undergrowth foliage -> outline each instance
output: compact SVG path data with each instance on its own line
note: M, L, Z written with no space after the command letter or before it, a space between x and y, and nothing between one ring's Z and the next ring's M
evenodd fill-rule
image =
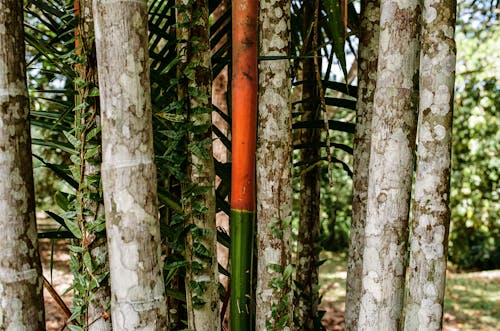
M187 222L189 216L202 217L207 213L206 208L198 198L212 188L191 183L188 174L189 163L187 150L200 158L213 157L205 152L211 143L211 128L210 121L200 124L194 119L204 114L210 118L212 108L206 106L210 104L210 92L197 89L196 80L200 73L196 63L191 63L186 55L209 51L196 46L197 38L179 38L183 32L197 27L200 13L190 8L189 4L175 5L174 1L153 1L150 6L150 46L152 94L154 117L153 116L156 158L158 169L158 181L162 234L164 239L165 265L165 282L169 301L170 321L173 329L184 328L187 313L186 308L185 286L189 285L195 295L192 299L193 308L202 307L205 303L201 297L207 285L202 282L184 283L188 263L186 259L185 242L188 232L193 239L194 258L199 261L189 261L192 272L196 274L204 268L202 264L212 258L211 254L198 239L205 235L204 231ZM192 19L183 22L176 22L176 12L188 11ZM212 26L217 28L219 34L225 31L224 26L228 27L226 15L224 23L215 22ZM228 167L217 167L225 172L220 178L228 178ZM193 106L189 99L196 99L200 101L201 106ZM221 52L214 52L216 57L222 57ZM224 194L218 202L225 203ZM229 192L225 188L218 192ZM229 186L224 180L221 185ZM217 6L211 6L212 12Z
M89 307L93 301L103 299L95 297L95 291L102 286L106 300L101 308L99 303L93 303L102 310L101 314L110 311L109 292L109 271L105 235L105 221L102 203L102 193L100 189L100 164L101 160L100 139L99 106L97 79L97 69L93 30L93 20L80 9L88 5L83 1L74 4L76 10L75 43L74 56L69 58L70 63L75 71L75 106L73 110L75 119L72 135L68 132L64 132L70 144L75 148L76 154L71 155L70 160L74 163L68 167L78 185L73 203L70 210L76 212L75 218L65 218L65 224L73 223L72 228L79 229L80 233L71 232L77 239L68 247L71 253L70 268L74 277L72 288L74 296L71 319L78 321L78 325L86 329L103 316L89 316Z

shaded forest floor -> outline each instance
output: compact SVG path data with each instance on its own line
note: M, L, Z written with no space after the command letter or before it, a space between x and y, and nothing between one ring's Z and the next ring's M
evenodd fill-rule
M446 331L495 331L500 323L500 313L499 309L500 295L500 270L470 273L459 273L449 272L447 282L444 329ZM344 319L345 279L346 275L345 266L345 256L334 254L324 254L325 263L320 268L320 292L323 297L321 308L325 313L323 320L323 324L328 331L344 330ZM55 241L53 247L49 239L41 239L40 246L44 275L58 292L69 307L72 299L71 292L62 295L71 284L72 278L69 268L69 257L67 247L67 241L61 240ZM62 311L47 291L44 292L47 331L69 330L64 328L66 317ZM51 252L53 248L53 254L51 263Z

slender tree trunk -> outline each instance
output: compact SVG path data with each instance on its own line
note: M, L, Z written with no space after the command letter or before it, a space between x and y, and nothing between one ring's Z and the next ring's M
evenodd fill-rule
M188 177L191 185L195 185L194 189L184 190L183 195L185 212L188 216L186 227L190 230L186 236L186 258L188 263L186 273L186 293L189 330L204 331L220 330L220 318L219 313L217 247L215 217L215 172L212 148L211 113L211 101L210 97L212 85L211 59L209 38L208 5L207 0L181 0L177 9L178 35L182 36L180 47L180 57L184 83L180 88L185 90L180 94L187 109L188 120L190 124L190 131L188 135ZM199 253L201 246L205 251L204 256ZM197 193L201 187L203 193Z
M403 2L392 0L381 0L379 54L377 80L373 111L369 182L367 202L363 264L362 294L358 325L358 330L399 330L402 313L408 232L408 218L413 170L413 156L415 148L415 136L418 92L416 84L418 75L419 52L420 2L416 0Z
M299 224L297 246L297 257L295 282L297 286L294 295L294 308L293 317L298 330L312 331L318 321L318 306L319 302L318 285L318 275L320 224L320 167L315 163L319 161L320 155L319 145L320 141L320 129L310 128L312 129L302 129L300 133L300 143L311 146L300 150L300 160L306 164L300 173ZM309 58L303 61L302 76L305 82L302 87L302 99L307 101L303 103L303 112L301 116L302 121L319 120L320 108L317 101L319 97L314 60ZM303 4L304 8L304 21L303 34L306 36L314 16L314 0ZM312 50L313 31L311 31L305 45L305 55L319 55L319 53Z
M26 78L23 18L23 2L16 0L0 0L0 299L0 330L45 330L42 288L43 284L41 266L39 257L36 225L29 117L29 103Z
M230 229L231 243L230 252L231 274L230 285L231 289L230 308L231 330L245 331L254 329L254 306L253 275L254 271L253 260L255 217L256 200L255 202L255 172L257 116L258 71L257 63L258 49L258 0L232 0L232 155L231 194L231 218Z
M260 60L259 67L258 135L257 142L257 246L256 326L256 331L281 330L286 327L291 328L293 324L292 316L291 295L290 245L292 204L291 161L291 145L290 74L290 60ZM289 56L290 25L290 1L262 0L260 4L260 30L260 56L281 56L285 57Z
M373 101L376 85L378 53L380 6L380 0L362 0L361 4L360 25L360 36L358 52L358 97L356 107L356 127L354 140L353 173L352 221L351 225L349 251L347 267L345 317L345 331L356 331L362 291L361 282L362 278L364 239L364 232L366 213L366 207L368 191L368 177L370 157L370 147Z
M423 0L422 47L420 61L420 95L417 168L416 177L409 271L409 290L407 300L404 330L442 330L442 324L450 214L449 201L449 188L451 159L452 121L456 51L454 39L456 4L454 0L431 1Z
M148 54L147 13L147 1L130 1L96 0L94 4L94 17L99 79L102 122L102 145L103 153L102 174L110 265L112 301L112 320L114 328L120 330L165 330L167 312L160 254L160 229L158 219L158 213L156 169L154 162Z
M97 201L89 199L89 195L97 193L99 189L99 183L92 185L88 177L99 175L101 155L100 151L94 154L91 160L86 156L93 147L87 137L89 133L99 127L99 101L97 97L90 96L92 89L97 87L97 67L94 38L94 27L92 13L92 6L93 0L76 0L74 4L78 24L75 30L75 42L76 54L85 60L75 66L75 70L82 83L77 84L75 88L77 92L75 104L88 104L88 107L76 107L76 138L81 141L80 160L80 177L77 198L81 207L78 215L82 232L82 239L81 246L89 253L96 266L92 271L84 267L81 272L87 273L87 277L91 279L102 279L98 287L94 289L90 296L87 290L83 294L85 298L74 296L84 305L88 307L84 322L89 331L104 331L111 330L111 320L103 317L105 313L109 312L110 292L109 276L103 277L109 270L107 254L107 247L105 238L98 238L96 233L87 230L104 212L104 206Z
M232 0L232 79L232 160L231 183L231 213L230 234L231 238L230 257L231 276L230 281L231 294L230 301L230 310L231 330L245 331L254 329L254 316L255 306L253 286L253 277L254 271L253 260L256 199L255 194L255 175L257 116L258 71L257 61L258 51L258 0Z

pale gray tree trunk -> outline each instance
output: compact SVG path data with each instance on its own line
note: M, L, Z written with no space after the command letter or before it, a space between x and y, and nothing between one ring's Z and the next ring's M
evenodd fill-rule
M148 55L147 10L147 1L130 1L96 0L94 4L94 19L99 78L102 125L102 148L103 154L102 175L110 265L111 287L112 300L111 305L112 322L115 330L165 330L167 312L160 254L160 231L158 219L158 213L156 169L154 162Z
M87 103L89 107L78 107L75 111L77 130L75 130L76 138L81 141L80 154L80 177L77 198L81 207L78 215L82 232L82 239L81 246L90 253L96 266L93 270L82 269L82 272L87 272L91 278L99 279L109 271L106 238L97 238L95 233L87 230L88 226L96 221L97 217L102 216L104 212L104 206L97 201L88 198L89 194L98 192L98 187L91 185L87 183L89 176L94 176L100 172L100 166L101 152L96 153L90 161L86 155L90 148L86 138L90 131L100 126L99 103L98 97L89 97L93 87L97 87L97 68L94 38L94 25L92 11L93 0L76 0L75 5L78 22L75 32L75 39L76 53L86 60L75 66L76 75L86 84L77 84L75 88L77 93L75 100L76 105ZM111 330L111 319L106 319L102 316L109 312L110 294L109 277L105 277L99 284L90 297L86 294L88 299L84 300L83 304L88 304L85 324L89 331L104 331ZM81 300L82 298L75 295L75 299ZM96 265L99 260L100 264Z
M188 176L191 185L196 185L195 191L183 189L184 212L188 215L186 226L189 230L186 235L186 257L187 261L186 276L186 294L188 321L189 330L200 331L211 331L220 330L219 302L218 291L219 280L218 273L216 229L215 218L215 171L212 147L211 114L212 109L210 96L212 87L211 56L209 39L208 4L207 0L178 0L177 17L178 28L177 35L181 37L179 47L182 82L179 95L185 106L188 120L191 125L188 135ZM203 247L206 253L202 257L197 251L197 246ZM198 191L203 188L202 192Z
M358 56L358 97L356 107L356 126L354 140L353 165L353 187L352 210L352 220L350 232L350 240L347 267L345 312L345 330L350 331L356 331L362 291L361 282L362 276L364 241L364 232L366 213L366 206L368 191L368 177L370 157L370 147L373 101L376 85L379 37L380 0L362 0L361 4L360 25Z
M418 139L418 155L413 210L412 236L410 240L409 289L407 298L404 331L420 330L442 330L442 324L450 214L449 201L449 191L452 133L452 121L456 52L454 38L456 4L455 0L443 0L437 1L423 0L423 19L421 41L422 47L420 61L420 97Z
M358 330L379 330L390 331L399 329L402 311L406 262L406 254L408 231L408 219L413 169L413 156L415 148L415 137L418 93L417 92L419 53L420 2L416 0L403 1L381 0L381 7L378 69L372 123L371 149L365 232L365 246L363 256L362 294L358 325Z
M300 133L300 144L310 144L300 151L300 160L305 165L301 167L300 182L299 213L299 225L297 243L297 253L295 278L294 309L293 316L298 330L310 331L314 330L314 323L317 318L319 301L318 286L318 267L320 247L319 243L320 231L320 168L318 164L320 153L319 145L320 141L320 129L310 128L312 129L302 129ZM301 116L301 121L311 121L319 119L320 109L318 100L319 96L314 59L308 58L303 61L302 76L304 83L302 87L302 100L306 100L303 104L303 112ZM304 6L304 21L303 32L306 36L314 16L314 1L308 1ZM303 53L308 56L314 55L319 56L319 52L313 51L312 46L313 32L311 32Z
M45 330L42 288L43 284L36 229L34 193L29 118L29 101L26 83L26 76L23 22L23 2L18 0L0 0L0 299L0 330Z
M256 160L257 214L257 274L256 297L256 331L275 330L290 330L293 324L292 318L291 293L290 247L292 203L291 160L291 145L290 74L290 63L289 59L271 60L262 59L259 64L258 127ZM259 26L260 56L280 56L285 57L289 56L290 24L290 0L261 0L260 4L259 17ZM283 319L287 319L285 325L278 326Z

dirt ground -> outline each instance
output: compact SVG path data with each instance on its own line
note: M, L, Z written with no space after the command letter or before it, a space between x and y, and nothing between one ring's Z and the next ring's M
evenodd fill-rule
M45 277L61 297L67 306L70 307L72 299L71 292L62 295L71 285L72 277L69 268L69 258L68 251L66 247L68 241L60 240L55 241L53 247L52 268L51 265L51 257L52 245L50 239L41 239L39 243L43 272ZM66 317L62 310L46 288L44 288L45 316L47 331L53 331L68 330L65 326Z

